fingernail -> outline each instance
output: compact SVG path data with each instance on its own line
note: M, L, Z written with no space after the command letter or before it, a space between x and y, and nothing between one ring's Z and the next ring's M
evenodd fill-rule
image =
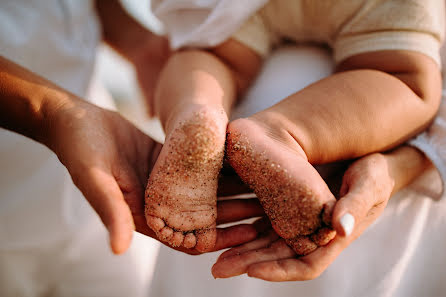
M349 236L352 232L355 224L355 218L349 213L347 213L343 215L340 220L340 223L344 231L345 235L345 236Z

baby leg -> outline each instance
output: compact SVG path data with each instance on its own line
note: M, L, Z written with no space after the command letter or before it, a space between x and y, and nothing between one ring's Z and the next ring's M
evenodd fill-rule
M201 68L197 66L204 59L205 65L211 65L215 62L211 56L203 53L179 53L170 60L161 76L156 97L155 107L166 132L166 140L149 178L146 190L145 209L147 223L160 239L174 247L194 248L202 252L212 250L216 241L216 204L218 177L223 158L226 128L228 120L224 106L227 98L221 95L220 87L212 69Z
M286 239L287 243L300 255L308 254L319 246L327 244L335 235L335 231L330 228L331 214L335 199L324 181L308 160L304 150L300 146L298 142L287 129L288 125L280 112L271 112L270 108L251 117L237 120L230 123L228 127L227 142L227 155L230 163L242 179L254 190L271 221L273 227L280 236Z

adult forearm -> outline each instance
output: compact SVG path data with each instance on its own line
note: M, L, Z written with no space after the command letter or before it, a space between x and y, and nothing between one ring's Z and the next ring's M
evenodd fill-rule
M0 126L46 144L48 137L48 131L50 127L50 119L52 114L61 107L68 104L73 104L73 100L74 96L35 74L0 56Z

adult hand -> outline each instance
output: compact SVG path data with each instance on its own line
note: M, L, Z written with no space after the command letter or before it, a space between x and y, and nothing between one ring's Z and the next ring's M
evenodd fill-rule
M319 248L307 256L299 257L293 251L273 230L270 225L263 220L257 222L255 226L262 235L253 241L227 251L220 256L212 269L213 277L220 278L230 277L246 273L252 277L270 281L288 281L309 280L318 277L350 243L360 236L364 230L381 215L394 188L395 182L395 161L400 161L389 155L372 154L353 163L344 174L340 193L341 197L336 204L333 212L332 223L337 233L336 237L328 244Z
M109 231L112 250L116 253L122 253L128 248L135 225L137 231L153 236L153 234L146 225L143 213L144 205L144 191L149 172L157 153L153 140L136 128L117 113L105 110L87 102L5 58L0 57L0 121L0 126L28 137L46 145L55 152L61 161L67 168L74 182L99 215ZM220 233L218 249L239 244L255 238L256 234L252 226L238 226ZM237 220L237 217L232 214L222 218L226 220ZM252 208L245 208L245 213L238 213L245 217ZM225 204L227 209L231 204Z
M146 225L144 214L144 191L150 170L161 147L117 113L99 108L78 98L58 107L49 118L49 127L45 143L56 153L60 160L67 168L75 184L79 188L91 205L99 215L110 234L110 241L113 252L118 254L124 252L129 246L134 230L155 238L154 232ZM219 223L233 222L248 217L257 215L262 209L251 202L234 200L220 203L218 217ZM251 225L239 225L232 227L219 229L216 250L233 246L255 239L256 231ZM196 254L195 250L182 250L187 253ZM233 208L238 208L242 211L232 212Z

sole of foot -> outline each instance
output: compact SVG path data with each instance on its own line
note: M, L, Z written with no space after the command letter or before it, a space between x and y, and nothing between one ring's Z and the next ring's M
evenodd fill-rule
M175 119L168 134L164 145L156 162L148 181L145 198L145 211L147 223L161 240L174 247L194 248L201 252L212 250L216 241L216 203L218 179L218 175L221 168L224 153L225 133L227 122L227 117L223 110L200 107L182 111Z
M315 250L318 246L326 244L334 237L335 231L330 228L331 214L335 199L326 184L315 169L308 161L302 150L293 138L282 131L274 131L263 124L257 119L246 118L237 120L230 123L227 131L226 153L230 164L245 183L251 187L258 197L276 232L300 255L305 255Z

